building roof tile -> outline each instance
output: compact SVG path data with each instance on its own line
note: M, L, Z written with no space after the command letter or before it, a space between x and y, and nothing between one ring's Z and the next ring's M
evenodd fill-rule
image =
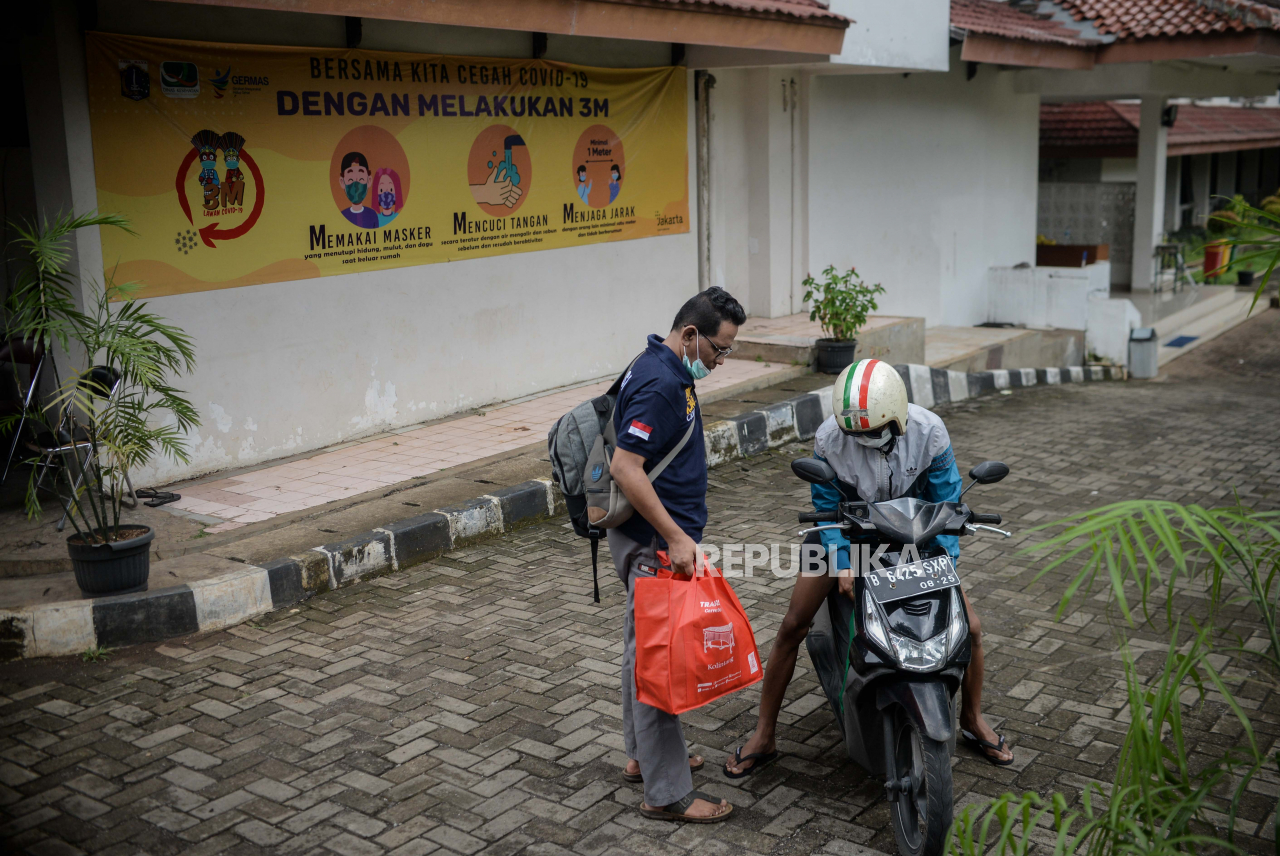
M1241 31L1260 28L1273 28L1280 24L1280 11L1255 0L1051 0L1078 21L1089 21L1102 35L1112 35L1119 39L1198 35Z
M774 18L779 17L800 19L805 23L844 27L851 23L849 19L831 11L828 3L817 0L604 0L625 5L654 6L680 6L727 14L743 14Z
M1040 143L1042 148L1065 150L1073 148L1120 148L1137 147L1141 105L1136 103L1114 102L1083 102L1063 104L1045 104L1041 106ZM1180 104L1174 125L1167 134L1170 152L1202 146L1211 146L1225 150L1254 148L1256 143L1280 139L1280 108Z
M1087 47L1097 43L1081 38L1075 30L1045 16L1025 11L1001 0L951 0L951 26L959 30L1020 40L1068 45L1074 47Z

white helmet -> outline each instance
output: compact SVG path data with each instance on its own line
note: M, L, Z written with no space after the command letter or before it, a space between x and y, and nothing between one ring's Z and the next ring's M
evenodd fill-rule
M844 368L833 385L832 408L837 425L843 432L860 434L874 441L863 444L879 446L888 442L890 438L905 433L908 416L908 399L906 387L899 373L887 363L873 359L865 359Z

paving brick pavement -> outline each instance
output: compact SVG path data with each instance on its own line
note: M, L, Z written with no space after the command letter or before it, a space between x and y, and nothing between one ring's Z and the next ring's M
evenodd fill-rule
M694 783L738 806L728 824L680 827L639 817L640 790L618 779L624 758L617 683L623 591L615 578L602 579L602 604L593 604L587 550L558 519L321 597L232 630L114 652L107 661L29 660L0 666L0 833L9 851L39 854L348 854L861 853L894 850L879 786L841 756L836 728L803 652L782 717L780 762L754 778L730 784L717 767L753 726L757 687L685 715L686 737L709 761ZM1255 505L1280 506L1280 409L1274 379L1218 374L1166 383L1053 387L981 400L947 412L961 466L990 457L1006 460L1014 472L1005 482L969 494L978 508L1000 512L1015 531L1100 503L1139 496L1220 503L1235 490ZM960 570L986 628L989 678L986 706L1016 749L1014 767L993 768L961 748L953 771L959 807L1014 789L1078 791L1086 781L1110 776L1123 730L1123 673L1103 602L1088 599L1061 622L1053 617L1062 574L1033 584L1034 564L1014 554L1028 535L1009 541L966 538ZM808 492L785 465L808 449L798 445L712 472L710 543L788 542ZM786 609L790 581L759 573L733 581L765 652ZM1224 663L1264 745L1280 750L1280 708L1274 688L1243 664ZM1269 772L1252 785L1237 827L1248 850L1263 852L1273 833L1279 778ZM1218 752L1239 735L1224 707L1211 701L1188 712L1189 742L1203 752ZM1156 634L1139 632L1140 667L1152 669L1161 657ZM1232 628L1247 638L1258 630L1239 613Z

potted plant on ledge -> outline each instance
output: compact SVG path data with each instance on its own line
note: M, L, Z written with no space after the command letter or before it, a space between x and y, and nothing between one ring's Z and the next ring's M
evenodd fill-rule
M805 288L804 300L811 304L810 320L817 320L828 338L819 338L815 344L815 367L818 372L836 374L853 363L857 344L856 334L866 323L868 313L878 308L875 296L886 291L880 284L869 285L864 283L853 267L841 275L834 266L829 266L822 272L823 280L819 281L809 274L801 283Z
M149 573L150 544L155 535L151 527L121 519L129 475L159 452L182 463L189 461L185 436L199 424L196 409L171 382L175 376L194 370L194 347L188 334L147 310L146 304L135 300L136 285L92 285L85 295L85 311L76 310L73 295L74 279L67 271L67 238L75 229L91 226L126 226L119 217L90 215L77 218L63 217L41 226L18 226L18 243L28 253L30 262L10 296L8 316L27 334L59 342L63 351L82 354L88 367L58 378L46 402L26 415L38 428L25 504L29 518L41 515L40 488L50 472L61 509L75 532L66 540L77 583L84 593L94 596L146 589Z

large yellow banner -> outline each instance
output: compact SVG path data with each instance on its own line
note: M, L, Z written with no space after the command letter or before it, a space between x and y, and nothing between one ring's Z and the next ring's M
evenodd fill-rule
M688 232L686 79L683 67L603 70L544 61L452 57L365 51L250 46L162 40L91 33L87 39L92 134L99 211L124 214L136 235L106 229L102 235L105 265L117 282L141 282L146 297Z

